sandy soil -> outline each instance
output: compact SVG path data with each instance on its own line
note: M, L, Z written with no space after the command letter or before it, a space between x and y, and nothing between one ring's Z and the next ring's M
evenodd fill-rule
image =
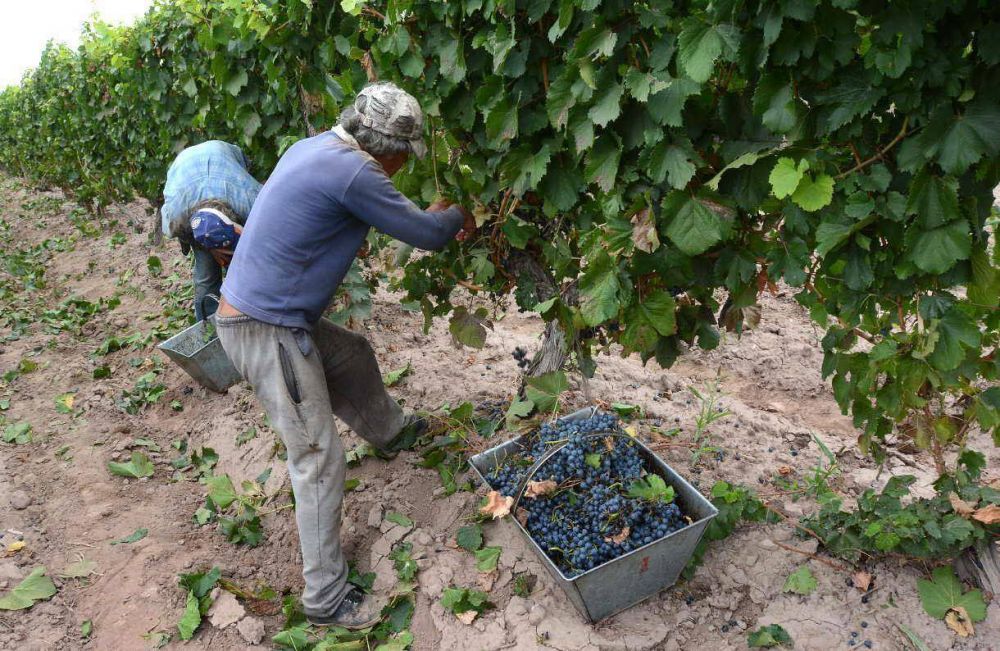
M58 595L23 612L0 612L0 649L147 649L150 631L174 631L185 602L176 575L215 565L242 585L268 584L280 592L301 590L296 532L290 509L264 517L267 540L257 548L234 547L211 527L198 528L191 518L204 499L204 487L195 481L171 481L171 442L187 438L190 448L212 447L221 455L217 470L243 480L273 467L268 489L289 488L259 406L244 384L222 395L208 393L166 360L160 380L169 388L157 404L133 417L121 412L114 400L162 355L151 347L96 359L91 355L105 337L149 330L161 319L161 300L191 278L188 265L174 245L151 249L144 204L111 208L99 236L85 238L67 217L73 206L58 194L27 191L16 180L0 178L0 217L12 225L0 245L11 251L55 237L74 241L71 250L50 255L43 295L53 305L70 294L94 301L120 292L122 305L89 321L81 336L47 334L36 326L19 339L0 344L0 372L30 357L40 367L0 390L10 401L7 421L30 420L36 437L31 445L0 445L0 530L21 532L28 547L0 562L0 595L42 564L54 574L81 555L98 563L91 579L57 579ZM440 592L450 585L474 586L479 580L471 554L455 548L453 538L478 497L464 492L444 498L436 472L416 467L417 454L405 453L389 464L369 458L348 472L362 483L346 500L344 531L347 550L358 566L378 572L377 589L394 582L387 551L399 538L411 541L420 564L414 649L745 649L747 630L779 622L802 650L847 648L853 631L877 649L909 649L898 626L911 628L933 649L1000 649L1000 606L995 601L975 637L963 641L923 612L915 591L921 568L885 561L863 567L877 577L877 589L865 603L860 592L844 584L849 574L778 545L813 551L816 542L798 538L786 524L749 526L714 546L694 578L594 627L583 622L508 521L487 526L487 543L503 547L499 574L490 594L495 607L467 627L439 605ZM718 380L724 406L734 413L711 430L726 454L692 469L690 451L682 445L662 453L671 465L706 492L718 478L754 486L793 516L812 511L816 504L783 498L771 482L783 465L801 479L821 456L813 434L836 452L842 473L833 486L850 497L897 474L916 474L925 488L933 478L908 464L929 465L927 459L893 458L881 473L855 451L856 431L838 409L820 371L819 333L787 292L766 298L760 328L740 338L728 335L716 352L691 352L669 371L631 358L605 357L588 390L592 396L641 404L648 415L638 426L644 435L657 423L684 428L677 441L689 442L697 405L687 388ZM411 362L416 372L393 391L410 406L423 408L510 396L518 369L509 354L515 346L535 347L542 322L514 311L499 321L482 351L455 349L442 322L423 336L421 315L403 311L394 296L380 293L365 328L385 372ZM221 629L206 622L191 643L171 642L168 648L211 649L265 648L282 625L282 616L247 613L241 622ZM151 454L157 470L149 480L126 480L109 475L107 461L127 458L138 437L153 440L164 451ZM787 575L807 563L820 584L808 598L781 592ZM527 571L539 578L529 598L512 596L512 575ZM74 390L76 416L57 413L54 396ZM402 511L416 522L411 530L384 521L384 511ZM584 388L574 381L565 409L586 405ZM163 258L164 275L151 277L145 261L151 253ZM149 535L135 544L109 544L143 526ZM975 442L996 469L1000 455L985 441ZM113 371L108 379L92 380L92 369L106 362ZM235 437L253 426L258 437L239 447ZM93 620L93 638L81 641L80 624ZM261 625L266 632L260 646L246 641ZM124 233L125 244L111 248L112 232ZM351 432L344 433L348 446L358 442Z

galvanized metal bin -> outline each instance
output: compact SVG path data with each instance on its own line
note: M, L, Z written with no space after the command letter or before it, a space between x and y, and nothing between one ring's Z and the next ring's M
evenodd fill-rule
M566 577L516 519L510 518L537 553L554 581L562 588L578 611L590 622L597 622L632 606L674 584L693 553L708 523L718 512L711 502L640 441L635 440L648 467L656 470L675 491L675 500L685 514L693 520L688 526L571 578ZM490 486L486 478L507 456L518 451L519 437L474 456L469 462L485 484ZM588 408L566 416L563 420L580 420L590 418L596 410Z
M241 376L226 354L215 332L214 314L207 319L196 323L158 346L165 354L201 385L215 392L222 393L241 380Z

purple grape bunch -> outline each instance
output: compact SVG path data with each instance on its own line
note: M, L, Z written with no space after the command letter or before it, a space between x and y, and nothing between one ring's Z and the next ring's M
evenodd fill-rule
M618 436L586 438L590 434L623 432L616 415L599 412L589 419L576 421L559 420L544 424L539 429L523 438L519 451L507 457L488 479L492 487L503 495L514 496L531 465L555 445L566 442L532 477L532 481L554 481L559 487L553 493L533 498L523 498L518 505L526 511L525 527L537 543L568 578L575 576L687 526L688 521L676 503L643 499L627 495L633 483L652 469L647 466L636 443Z

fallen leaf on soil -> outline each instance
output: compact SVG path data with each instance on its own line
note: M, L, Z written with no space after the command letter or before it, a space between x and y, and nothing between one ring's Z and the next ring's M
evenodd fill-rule
M972 517L976 520L988 525L1000 523L1000 505L992 504L976 510Z
M7 556L12 556L21 550L26 546L26 542L22 540L20 541L16 541L11 543L7 546L5 551Z
M463 612L456 615L457 619L463 623L467 625L471 625L478 613L474 610L469 610L464 612Z
M873 577L870 573L863 571L858 571L852 575L852 580L854 587L855 587L863 592L867 592L872 584Z
M786 476L792 473L792 469L788 466L780 466L778 469L778 473L783 476Z
M624 432L628 435L633 438L637 438L637 427L634 425L630 425L624 428Z
M514 501L512 497L504 496L497 491L490 491L487 496L487 504L479 509L481 514L490 516L494 519L501 518L509 514Z
M494 570L487 573L479 573L477 580L478 588L484 592L490 592L492 589L499 575L499 570Z
M622 544L628 537L630 533L630 529L627 525L617 534L613 536L604 538L605 541L610 543L617 544Z
M996 490L1000 490L1000 478L996 478L991 480L988 484L988 486Z
M546 480L544 481L529 481L524 495L525 498L535 498L548 495L556 491L559 485L553 480Z
M60 572L59 576L63 578L82 578L94 573L98 564L94 561L85 559L81 555L77 561L69 565Z
M975 633L972 621L964 607L960 606L956 606L947 612L945 619L945 624L961 637L969 637Z
M975 504L973 504L961 499L955 492L950 492L948 495L949 501L952 507L960 516L967 517L973 514L975 510Z

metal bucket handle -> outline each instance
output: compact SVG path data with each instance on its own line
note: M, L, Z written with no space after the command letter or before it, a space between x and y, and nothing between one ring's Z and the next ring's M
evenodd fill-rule
M221 298L213 294L205 294L199 301L202 314L206 314L205 303L206 299L211 299L215 301L217 310L221 302ZM204 320L208 320L207 315Z
M515 498L510 511L515 511L519 504L526 490L528 483L539 469L553 456L571 442L567 440L553 447L535 461L519 484L515 494ZM631 436L618 432L608 431L604 432L587 434L582 437L585 440L598 439L611 436L625 439L630 441L634 440Z

